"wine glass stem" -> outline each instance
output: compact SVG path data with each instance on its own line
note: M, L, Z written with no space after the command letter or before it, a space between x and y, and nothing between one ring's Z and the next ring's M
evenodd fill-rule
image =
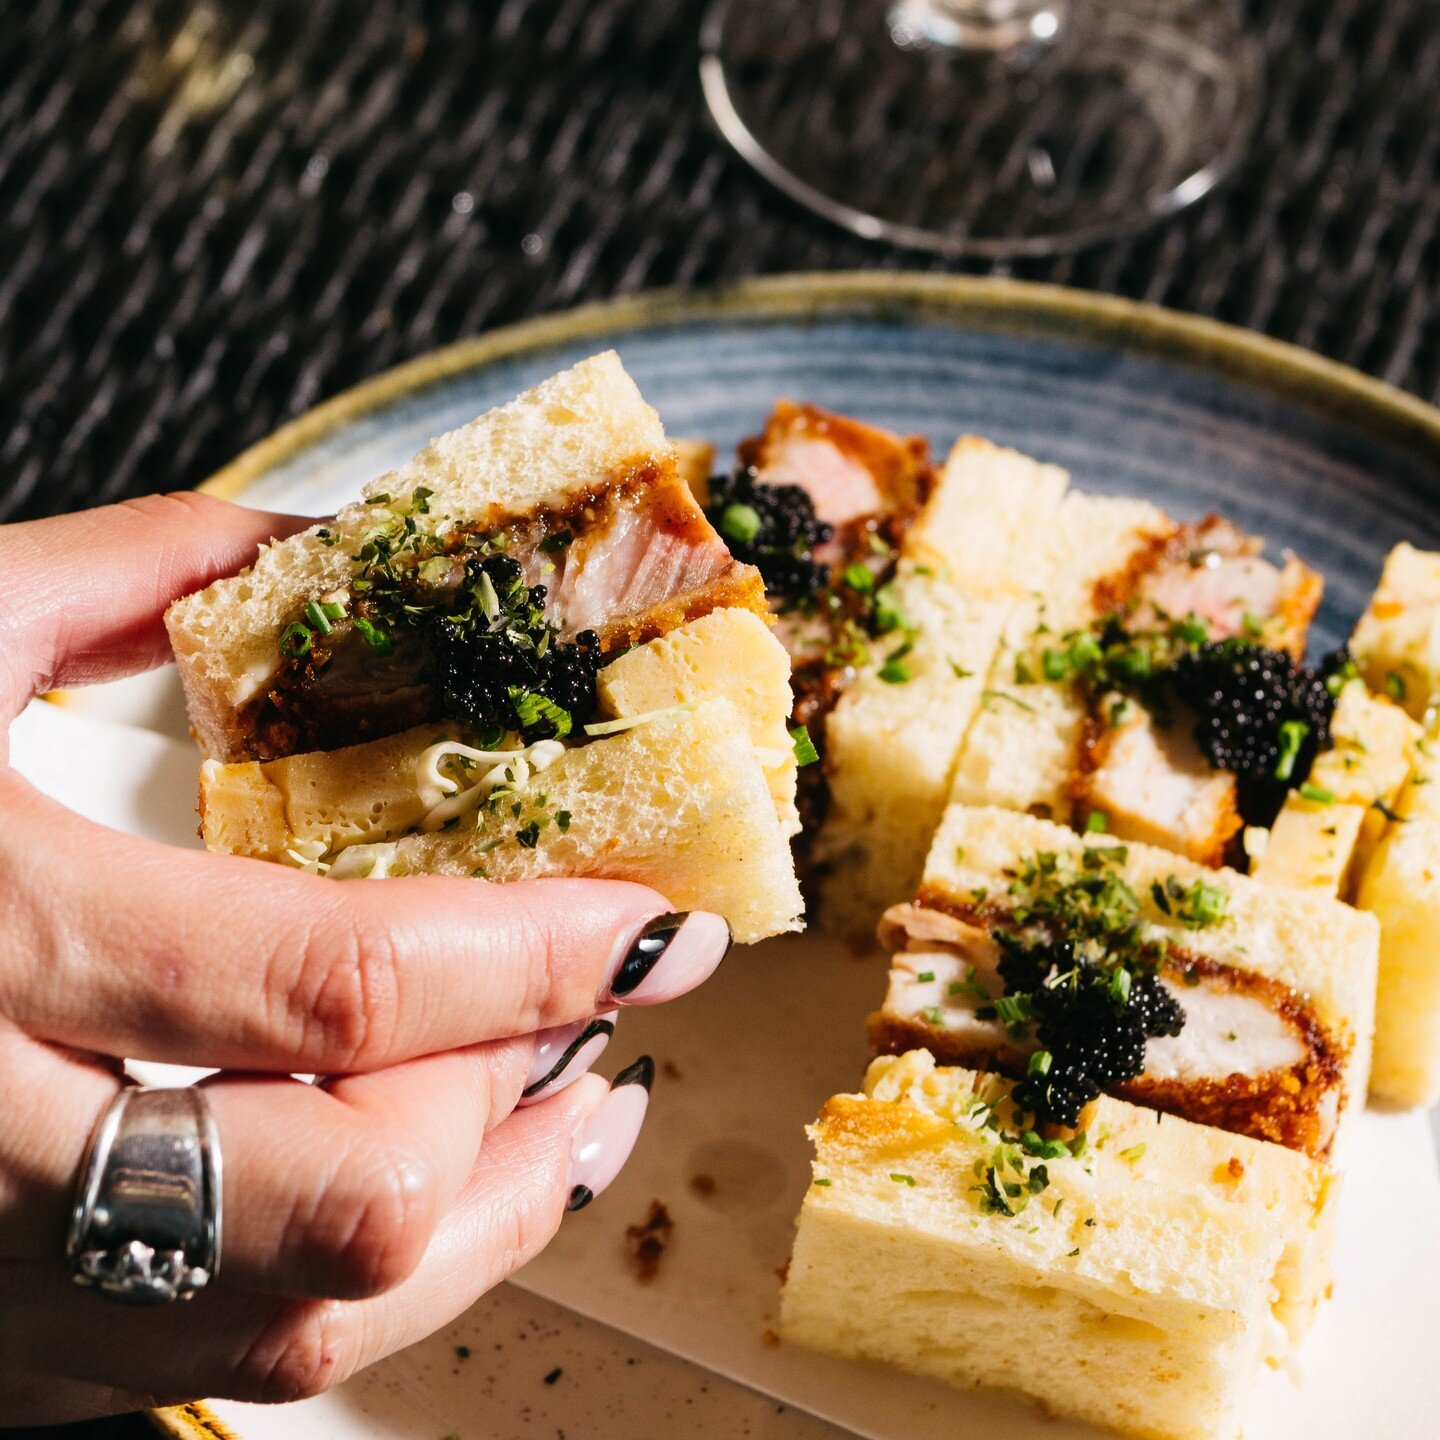
M940 46L988 52L1000 52L1055 39L1069 0L898 0L891 12L891 31L898 44L907 45Z

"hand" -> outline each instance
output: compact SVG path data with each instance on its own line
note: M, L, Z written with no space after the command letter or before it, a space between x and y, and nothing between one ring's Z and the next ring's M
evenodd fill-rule
M603 1046L614 1005L665 1001L710 975L729 944L724 921L705 913L660 925L638 950L641 929L667 909L655 892L620 882L554 880L504 886L435 877L337 883L254 860L173 849L91 825L0 769L0 1425L54 1422L206 1395L275 1402L313 1394L444 1324L543 1247L568 1206L602 1190L627 1158L644 1114L649 1075L643 1064L613 1089L584 1070ZM0 732L38 691L113 678L162 663L168 653L161 617L168 602L250 562L259 544L306 523L180 494L0 530ZM189 1303L148 1310L120 1306L71 1283L62 1255L73 1187L91 1127L121 1082L122 1056L224 1068L206 1083L224 1160L223 1275ZM332 1077L313 1087L287 1078L293 1071Z

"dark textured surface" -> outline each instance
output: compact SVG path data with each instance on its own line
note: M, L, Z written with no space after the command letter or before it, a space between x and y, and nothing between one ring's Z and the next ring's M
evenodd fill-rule
M8 0L0 6L0 518L42 514L197 480L318 399L432 346L523 316L646 286L707 283L786 269L941 266L842 234L771 193L713 134L696 85L698 2L668 0ZM1069 259L1016 265L1014 273L1117 292L1225 318L1313 347L1429 397L1440 395L1440 134L1434 78L1440 71L1440 7L1427 0L1257 0L1251 7L1270 61L1268 104L1257 142L1237 181L1190 212L1146 235Z

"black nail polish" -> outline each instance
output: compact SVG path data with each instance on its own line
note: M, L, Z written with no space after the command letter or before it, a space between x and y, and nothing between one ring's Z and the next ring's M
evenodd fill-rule
M578 1052L599 1035L613 1036L615 1027L611 1021L597 1017L584 1027L547 1073L522 1090L522 1098L531 1097L555 1082L573 1061Z
M566 1212L573 1212L584 1208L593 1200L594 1194L589 1188L583 1185L577 1185L572 1188L566 1204Z
M615 997L624 997L637 989L661 958L688 917L688 912L678 912L658 916L647 922L619 967L610 985L610 994Z
M648 1093L652 1090L655 1073L654 1061L650 1055L643 1055L617 1074L611 1084L612 1090L631 1084L641 1084Z

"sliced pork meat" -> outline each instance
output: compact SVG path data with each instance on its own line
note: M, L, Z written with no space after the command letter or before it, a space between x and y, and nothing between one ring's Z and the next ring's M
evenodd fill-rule
M1077 786L1076 824L1083 829L1092 813L1104 815L1108 832L1122 839L1154 844L1212 866L1223 863L1228 845L1241 827L1235 776L1213 768L1201 753L1189 725L1162 726L1141 705L1118 706L1119 697L1102 697L1090 726ZM1118 725L1105 717L1118 716Z
M1157 979L1185 1015L1179 1034L1148 1039L1141 1074L1109 1089L1134 1103L1322 1156L1333 1138L1341 1099L1339 1059L1302 997L1244 968L1238 955L1234 966L1171 953ZM870 1042L880 1053L901 1053L920 1046L939 1060L1023 1077L1038 1043L1020 1028L993 1016L994 1002L1006 992L998 970L1003 952L986 920L968 920L928 906L894 906L882 922L881 940L893 950L885 1005L870 1020Z
M1153 628L1170 620L1194 615L1204 623L1212 640L1263 634L1266 642L1297 657L1303 656L1308 628L1320 600L1322 580L1292 555L1281 567L1262 557L1263 542L1247 536L1227 520L1214 516L1195 524L1183 525L1148 557L1148 565L1133 578L1131 628Z
M762 435L741 445L741 458L764 484L800 486L810 496L819 518L836 529L827 554L815 557L832 561L841 557L855 532L892 517L914 515L934 481L927 444L917 437L906 437L813 407L782 400L775 408Z
M606 649L648 638L724 604L738 604L758 609L763 605L754 570L735 560L682 480L668 476L647 484L606 492L595 501L561 519L572 540L558 549L549 537L557 533L553 520L529 537L529 554L521 561L528 582L547 587L546 616L567 635L594 629Z

